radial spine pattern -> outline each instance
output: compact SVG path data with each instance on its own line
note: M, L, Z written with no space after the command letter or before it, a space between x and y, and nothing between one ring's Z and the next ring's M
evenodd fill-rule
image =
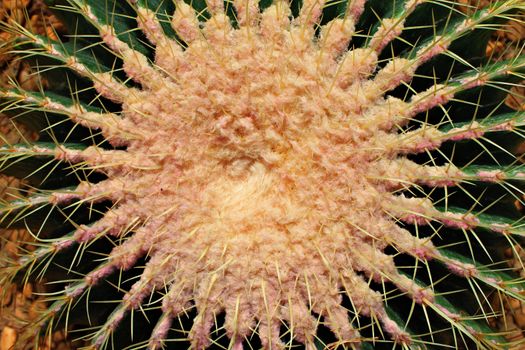
M58 256L74 255L62 268L71 270L84 252L107 238L115 245L92 269L84 272L59 293L42 321L63 320L72 308L112 276L136 270L141 261L146 262L109 315L99 321L88 338L97 349L111 347L112 335L133 315L151 306L158 314L150 335L141 346L156 350L171 344L173 330L186 312L195 312L193 323L186 334L193 350L218 345L213 335L218 315L224 315L223 329L228 349L248 349L254 336L264 349L283 349L299 343L310 349L327 347L319 327L327 328L337 345L355 349L385 342L407 348L468 344L489 348L505 341L488 328L484 320L495 316L484 300L478 300L478 315L466 313L446 297L460 288L446 286L447 278L469 283L471 299L487 299L489 290L516 298L523 282L475 259L478 252L456 249L441 236L461 233L461 243L482 241L475 232L502 237L511 245L525 232L519 220L448 205L448 192L462 192L466 184L509 186L509 192L523 187L525 168L517 162L457 163L442 148L452 143L480 142L487 135L516 131L525 121L523 114L491 112L478 118L475 114L458 121L446 112L448 103L482 86L520 76L525 66L523 57L474 68L450 49L455 41L524 7L523 2L512 0L496 4L469 17L449 11L458 18L396 56L386 54L407 29L410 16L431 6L443 9L452 6L448 1L402 0L368 34L359 23L366 23L371 11L366 0L353 0L343 4L306 0L299 4L278 0L263 6L252 0L208 0L203 8L177 0L171 13L158 1L131 1L138 27L149 43L137 41L114 25L92 1L69 1L67 7L81 16L95 31L105 49L115 56L121 67L105 70L60 44L23 32L26 46L92 83L96 101L106 100L107 108L80 101L75 92L67 97L48 92L32 93L16 89L0 91L5 110L23 107L65 117L79 126L103 136L104 142L44 142L3 147L5 172L28 159L45 159L89 175L69 189L55 186L4 206L4 225L25 221L44 208L90 208L112 203L95 218L76 223L68 213L62 225L74 223L72 233L42 237L42 247L12 262L9 278L41 269L41 277ZM445 79L415 73L446 54L465 66L461 72ZM427 319L427 331L412 331L411 314L432 314L445 330L435 331ZM428 111L443 110L443 119L433 122ZM431 269L439 265L443 280L433 280ZM421 160L440 151L446 161ZM415 263L411 270L400 265L400 260ZM433 191L445 191L442 200L435 199ZM325 11L335 8L339 11L330 19ZM486 251L490 259L502 260L494 253ZM92 172L105 175L93 181ZM396 312L396 303L407 305Z

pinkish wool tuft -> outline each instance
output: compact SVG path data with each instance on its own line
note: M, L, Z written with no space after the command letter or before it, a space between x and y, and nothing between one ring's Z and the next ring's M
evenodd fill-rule
M457 321L461 320L461 315L454 313L448 310L447 308L440 305L437 305L437 307L444 315L452 320Z
M463 140L474 139L482 137L484 135L484 131L480 130L477 130L474 128L458 132L456 133L454 128L451 132L449 133L453 135L448 138L448 140L453 141L459 141Z
M492 182L499 182L505 179L505 174L504 172L500 170L495 170L497 171L480 171L476 173L476 175L481 181Z
M510 232L511 226L510 224L492 224L490 227L491 230L502 234L507 234Z
M448 263L446 264L448 269L455 274L462 277L466 278L470 278L475 276L479 273L475 266L471 264L464 264L457 262L453 262L455 263Z
M422 48L418 53L418 60L421 64L440 54L444 52L449 48L450 42L447 42L442 36L437 36L434 38L434 42L430 43L427 47Z

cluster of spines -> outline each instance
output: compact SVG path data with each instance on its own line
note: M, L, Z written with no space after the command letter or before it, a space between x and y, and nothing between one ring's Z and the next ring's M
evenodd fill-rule
M392 160L400 169L399 177L393 177L380 169L391 170L392 166L386 158L371 177L386 182L389 189L404 188L403 183L437 186L450 186L463 182L501 182L525 179L523 166L515 165L504 168L498 166L484 167L469 166L459 169L452 165L425 168L405 160ZM469 140L482 137L487 133L517 130L523 123L523 115L517 112L459 125L425 126L410 132L391 135L383 141L385 154L407 154L430 151L439 148L444 141ZM421 225L437 222L449 227L468 231L480 227L504 234L523 235L522 223L449 208L438 210L428 198L407 198L396 194L383 206L392 216L408 223ZM2 98L12 101L4 110L22 106L65 115L75 122L92 129L100 129L105 138L114 146L124 146L141 135L122 128L122 119L118 114L91 110L75 100L54 100L52 95L13 90L0 92ZM372 126L389 131L408 123L417 114L445 104L458 93L511 74L520 74L525 64L523 59L518 58L513 61L490 65L481 70L474 70L452 83L432 86L429 90L416 94L407 102L401 104L408 112L394 115L400 119L384 118L379 114L378 120L368 120ZM370 82L380 87L381 94L411 80L418 66L447 51L448 46L461 35L487 20L503 14L508 8L501 4L478 13L476 17L469 18L412 52L407 58L392 59ZM106 150L96 147L73 149L66 144L42 147L38 145L6 147L4 160L7 170L11 164L38 155L65 162L87 169L104 169L109 175L113 171L119 172L126 168L146 167L152 164L136 164L125 151ZM98 28L104 43L122 58L126 75L147 88L155 88L159 81L166 82L162 65L170 62L155 62L160 69L152 67L145 56L117 37L112 27L107 25L84 4L79 4L77 9ZM7 221L16 221L32 212L32 208L42 204L63 205L77 199L76 205L111 199L117 201L124 196L125 189L115 181L107 180L97 185L82 184L73 191L62 192L54 191L51 195L7 205L5 211ZM41 48L44 54L60 61L79 74L93 80L95 89L105 98L118 102L124 102L122 96L141 95L139 91L120 82L109 72L97 72L60 47L60 43L52 43L24 32L28 41ZM36 258L54 254L76 243L88 242L103 234L121 235L134 229L134 224L115 222L115 216L107 215L91 227L81 227L70 237L64 237L38 251ZM371 37L366 48L371 56L378 55L390 42L401 34L406 17L423 1L407 1L398 15L386 20ZM178 42L165 37L154 11L138 2L138 23L150 41L159 48L169 51L172 59L184 53ZM105 264L85 277L83 281L71 287L69 297L57 303L62 308L100 280L116 270L129 268L145 252L133 252L128 255L129 264ZM198 20L191 7L180 1L172 21L175 32L188 44L202 36ZM452 272L470 278L476 278L489 285L501 287L502 282L482 274L474 264L464 264L437 251L419 253L423 259L437 259L447 265ZM364 9L364 1L352 1L344 20L336 20L325 25L321 31L321 41L325 29L327 41L338 36L330 36L331 31L340 30L348 41L351 31L348 23L356 22ZM444 306L432 296L415 292L417 301L432 308L469 336L476 334L460 324L463 317ZM301 26L312 29L322 12L323 4L316 2L305 2L296 21ZM237 22L241 28L255 23L259 10L252 2L234 1L237 12ZM117 326L128 306L120 313L115 313L99 332L98 345L107 340L107 334ZM152 337L152 346L164 338L170 316L165 314ZM344 41L325 43L326 53L339 56L349 44ZM222 2L209 2L208 9L219 23L222 15L227 23ZM261 15L276 13L277 19L282 15L273 6ZM12 218L9 214L25 207L29 213L17 214ZM28 258L23 264L33 264L35 258ZM515 295L512 289L503 288L505 293ZM409 173L400 170L412 167L416 170ZM105 155L112 162L106 165Z

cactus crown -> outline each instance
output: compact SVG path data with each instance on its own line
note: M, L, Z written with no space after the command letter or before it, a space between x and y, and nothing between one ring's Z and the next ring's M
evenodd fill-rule
M519 151L525 117L502 104L509 87L523 79L525 57L496 61L483 58L490 32L525 8L522 0L505 0L465 16L453 2L442 0L260 1L245 0L171 1L49 0L69 27L70 35L56 42L10 24L6 28L16 35L11 52L32 61L38 75L60 83L33 93L13 82L11 89L0 90L0 110L39 133L39 140L1 147L1 172L27 180L29 195L1 204L2 226L27 228L36 236L38 248L7 261L2 280L43 278L50 283L50 305L37 324L43 332L59 327L72 327L95 348L179 348L182 340L194 349L291 348L301 344L307 348L491 348L509 345L503 334L488 325L497 316L488 299L522 298L523 280L506 266L502 250L519 243L525 231L520 213L510 203L522 200L525 171Z

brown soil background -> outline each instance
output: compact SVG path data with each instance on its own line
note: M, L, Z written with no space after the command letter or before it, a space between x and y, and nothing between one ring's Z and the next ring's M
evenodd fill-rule
M82 345L67 338L63 332L56 332L50 341L43 344L35 344L34 337L35 330L30 327L31 321L37 318L40 310L45 309L46 304L43 296L38 295L46 291L44 284L28 284L22 285L0 285L0 350L25 350L29 349L48 350L66 350L75 349ZM11 23L16 22L36 33L54 38L65 33L65 29L46 7L43 0L0 0L0 22ZM525 13L519 20L508 24L501 30L496 32L487 50L487 55L495 59L503 59L522 54L523 44L525 40ZM7 85L10 79L18 81L24 89L35 90L40 86L37 77L31 74L28 66L16 60L8 53L9 48L6 44L10 38L10 33L0 31L0 87ZM500 302L499 298L495 298L493 308L501 311L502 316L492 325L506 331L509 340L518 340L525 337L525 304L513 299ZM34 249L33 245L23 242L30 242L33 238L24 230L15 230L1 229L0 234L0 270L2 266L2 257L13 258L24 249ZM12 122L7 116L0 114L0 145L7 142L11 144L19 142L24 139L35 139L36 136L20 125ZM0 174L0 199L7 199L22 195L19 189L21 184L19 180ZM513 88L506 101L508 105L515 109L525 110L525 84ZM525 259L525 249L517 247L515 251L521 256L516 256L512 249L508 249L509 264L525 278L525 270L522 263ZM462 6L462 11L469 12L476 8L488 5L492 1L486 0L457 0ZM525 344L515 348L525 350ZM525 154L525 140L522 147ZM517 206L524 209L518 201Z

